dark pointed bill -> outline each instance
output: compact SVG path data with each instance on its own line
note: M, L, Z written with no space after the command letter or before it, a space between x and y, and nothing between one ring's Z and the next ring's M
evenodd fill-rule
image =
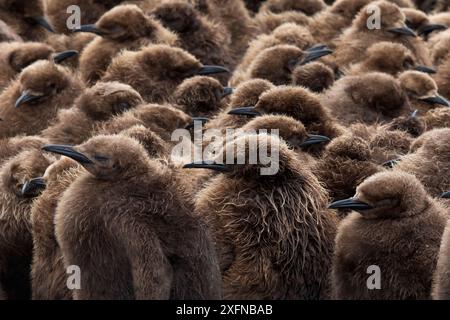
M435 74L436 72L437 71L433 68L425 66L418 66L414 69L417 71L429 74Z
M54 33L55 31L53 27L48 21L46 18L38 16L39 17L35 17L31 18L33 19L35 23L44 28L50 32Z
M300 148L312 145L314 145L329 142L331 141L331 139L325 136L319 135L309 135L308 139L299 145Z
M229 168L224 164L219 164L215 163L212 161L203 161L201 162L194 162L183 166L184 169L207 169L219 172L225 172L229 171Z
M446 25L442 24L429 24L419 28L418 33L419 35L423 36L427 36L431 33L435 31L440 31L448 29L448 28Z
M312 47L308 48L306 51L310 52L326 49L328 49L327 45L323 44L317 44Z
M370 205L361 201L357 200L353 198L349 198L349 199L342 200L331 203L329 206L330 209L349 209L357 211L362 210L369 210L374 208Z
M441 198L450 199L450 191L446 191L448 192L444 192L441 196Z
M223 73L227 73L231 72L227 68L220 66L209 65L205 65L199 69L196 74L199 75L207 75Z
M395 159L389 160L383 163L382 166L386 168L393 168L402 160L399 158L397 159Z
M443 97L439 95L437 95L433 97L424 98L419 100L432 105L435 104L441 105L449 107L450 105L449 101L447 100Z
M255 107L242 107L238 108L235 108L229 111L228 114L233 115L243 116L256 117L261 115L261 113L256 110L255 111Z
M23 185L21 192L23 197L34 197L38 195L42 190L46 188L46 183L44 179L45 178L40 177L39 178L35 178L28 181Z
M53 59L56 64L59 64L68 59L79 54L79 52L75 50L70 50L62 52L61 52L54 55Z
M72 32L81 32L92 33L98 35L105 35L105 32L104 32L98 28L95 24L89 24L85 25L81 25L80 28L72 30L74 31Z
M30 94L28 91L24 91L21 95L16 101L15 103L15 107L17 108L26 103L35 101L39 100L42 96L38 96Z
M203 125L209 121L209 118L203 117L193 117L192 120L193 121L184 128L188 130L189 130L193 128L197 122L199 122Z
M72 146L64 145L58 145L52 144L50 145L45 145L42 149L48 152L49 152L62 155L70 158L76 161L81 164L92 164L93 162L87 157L83 154L75 150Z
M389 32L403 36L406 36L417 37L417 34L410 28L406 26L402 27L396 28L391 28L387 29L388 31Z
M224 98L232 94L233 94L234 90L234 88L230 87L224 87L223 93L222 94L222 98Z
M316 60L322 57L333 53L333 51L326 47L327 48L310 51L306 51L306 56L301 63L301 65L303 65Z

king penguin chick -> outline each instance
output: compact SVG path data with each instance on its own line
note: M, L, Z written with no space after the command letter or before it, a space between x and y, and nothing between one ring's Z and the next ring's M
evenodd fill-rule
M207 75L228 72L226 68L217 66L203 65L193 56L180 48L172 47L165 45L150 45L137 52L125 51L118 55L111 63L101 81L117 81L122 82L131 86L140 93L144 100L148 102L162 102L167 101L175 89L180 84L187 78L197 75Z
M4 90L0 96L0 117L2 120L0 123L0 138L11 137L20 134L30 135L37 134L47 127L56 116L59 109L68 108L71 106L73 99L81 93L84 87L82 81L79 79L67 68L57 65L53 62L44 60L40 60L25 68L15 80Z
M447 25L442 24L432 23L427 15L423 12L419 10L412 8L402 8L402 12L405 14L407 26L413 30L419 35L427 39L430 34L436 31L440 31L448 29Z
M200 14L191 4L185 1L177 0L163 2L163 3L152 11L152 15L162 23L164 27L176 33L179 39L178 45L193 55L203 63L209 65L219 65L228 67L230 70L234 69L236 63L230 52L229 46L231 41L228 34L222 30L219 26ZM227 84L229 78L228 74L217 75L223 85Z
M330 88L333 84L335 80L335 72L328 66L323 63L315 61L317 62L312 62L305 65L296 67L292 72L292 84L295 86L301 86L307 88L316 93L320 93Z
M358 188L354 197L332 203L330 208L356 210L341 222L337 234L332 276L333 286L333 298L338 299L374 299L393 300L430 299L432 280L438 257L440 243L447 219L447 213L428 195L419 181L412 175L399 172L383 172L375 175L365 180ZM372 291L368 285L368 276L374 269L381 273L381 288Z
M45 19L45 6L43 0L0 0L0 19L4 21L17 34L24 40L33 41L42 41L48 36L48 32L54 32L52 25Z
M205 168L219 171L218 175L210 180L208 184L196 197L196 211L207 221L213 232L220 261L225 299L319 299L328 297L329 281L328 277L331 263L337 219L326 210L327 194L306 164L298 159L294 151L276 137L261 134L243 136L234 141L231 147L242 146L234 154L234 164L221 164L208 162L188 164L185 168ZM237 164L237 156L245 160L251 146L260 151L266 148L265 152L275 147L279 152L279 170L263 175L261 169L267 169L275 164L273 158L253 164ZM224 148L231 148L229 144Z
M107 12L93 25L82 25L77 31L94 33L101 36L94 40L85 48L80 58L80 70L84 81L91 84L94 83L101 78L115 56L121 51L125 49L135 51L146 45L154 43L159 44L175 45L177 42L177 36L163 27L159 22L148 16L138 7L134 5L121 5L114 8Z
M336 59L336 63L341 67L346 67L352 63L359 62L364 58L367 48L376 42L385 41L400 43L412 51L419 64L424 65L431 65L428 48L423 40L417 36L415 32L406 25L406 19L399 7L394 4L382 0L371 3L366 7L361 10L354 20L351 27L344 32L340 38L336 40L337 49L335 53ZM373 14L373 10L369 10L375 7L379 9L381 19L380 24L380 28L368 29L367 24Z
M321 102L342 125L349 125L358 122L363 122L367 124L380 123L386 123L403 114L408 114L412 112L406 93L402 89L398 81L388 74L375 72L364 74L360 76L347 76L335 82L331 88L322 94L321 98Z
M113 117L121 114L136 107L144 102L139 93L127 85L116 82L99 82L91 88L87 88L75 101L73 106L68 109L64 109L59 111L55 120L46 129L42 131L41 136L47 138L51 143L62 144L70 144L74 145L82 143L92 136L95 130L101 123L109 120Z
M204 76L194 76L196 77L189 78L183 81L177 88L173 94L173 101L184 109L183 110L193 117L211 117L215 115L225 108L226 104L226 98L233 93L233 88L222 86L219 81L213 78Z
M0 173L1 177L0 182L1 197L0 204L0 249L1 253L0 266L0 285L6 293L7 299L12 300L18 299L22 300L31 298L30 277L30 269L32 254L32 242L30 212L32 203L32 199L23 197L21 191L25 182L34 177L41 176L50 163L49 158L45 157L40 150L34 150L24 151L8 161L3 165Z
M193 214L192 206L182 190L183 184L171 170L159 162L149 158L144 148L134 139L121 136L98 136L77 147L47 145L45 150L67 156L79 162L87 171L78 177L66 191L58 205L55 220L57 240L61 247L65 265L78 265L83 271L81 275L82 288L74 291L74 299L219 299L221 295L220 275L215 252L207 227L200 218ZM105 258L100 260L93 258L98 254ZM108 191L98 194L99 188ZM81 228L80 221L84 221Z

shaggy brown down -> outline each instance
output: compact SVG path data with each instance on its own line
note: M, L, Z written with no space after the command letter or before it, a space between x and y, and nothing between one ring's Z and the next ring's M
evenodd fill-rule
M21 37L14 32L6 23L0 20L0 42L18 42L22 41Z
M374 72L358 76L348 76L336 81L332 87L321 96L321 102L340 123L344 125L349 125L359 121L368 124L388 122L401 115L408 114L412 112L408 99L397 80L388 74Z
M437 73L434 77L435 80L441 94L445 97L449 99L450 99L450 55L447 55L440 65L439 65L437 69Z
M313 62L307 64L303 66L297 66L292 72L292 84L295 86L301 86L309 89L314 92L319 93L324 91L332 86L335 80L335 73L331 68L324 64L320 62Z
M88 44L96 38L96 35L88 33L75 33L71 35L59 34L52 34L46 39L45 43L49 45L57 52L61 52L70 50L74 50L81 53ZM68 60L63 64L69 66L75 70L79 69L79 63L80 55L79 55Z
M50 160L42 154L41 150L29 150L19 154L5 163L0 172L0 250L1 254L0 265L0 284L9 300L21 299L22 300L31 298L30 278L30 269L32 254L32 242L30 212L32 203L32 199L24 198L21 193L22 187L25 182L34 177L42 175L50 163Z
M422 183L431 196L437 197L450 189L450 180L449 175L445 174L449 168L450 161L449 157L450 153L449 147L447 142L450 137L450 129L444 128L442 129L436 129L426 132L415 140L411 147L411 153L403 157L399 163L395 166L395 170L403 171L415 175Z
M335 55L337 64L342 67L361 61L365 55L366 49L376 42L387 41L394 42L402 44L412 51L418 62L422 65L431 65L428 48L423 40L419 37L390 32L389 29L394 28L406 28L406 17L397 5L382 0L371 3L359 13L353 21L352 26L343 33L336 42L337 49ZM381 23L381 29L373 29L371 30L367 28L367 23L371 18L374 10L369 10L370 6L376 6L380 9Z
M294 24L307 27L309 25L310 21L309 17L302 13L297 11L287 11L280 13L276 13L265 11L260 11L254 18L254 23L257 30L256 34L269 34L275 30L275 29L283 24L288 23L294 23Z
M449 274L450 266L450 223L447 221L447 226L444 232L441 245L439 257L434 280L434 284L433 288L432 297L437 300L450 300L450 272Z
M99 80L104 74L114 57L123 50L137 51L142 47L151 44L158 44L177 45L177 36L162 26L160 22L148 16L138 7L134 5L124 5L115 7L103 15L95 24L95 30L92 31L100 36L87 45L80 58L80 71L85 82L92 84Z
M274 136L258 135L251 135L238 138L235 143L246 143L240 152L248 152L250 142L261 147L265 143L258 144L263 138L269 148L275 143L279 146L279 169L276 175L260 175L261 165L227 165L228 171L214 177L198 195L196 201L196 211L207 220L213 231L219 256L223 282L225 299L318 299L328 297L330 261L334 245L333 241L337 223L336 218L326 210L327 192L322 188L314 175L287 145Z
M47 29L48 27L43 28L42 23L38 22L37 18L45 19L44 0L0 0L0 19L4 22L11 28L13 32L20 36L23 40L34 41L40 41L45 40L49 33Z
M445 128L450 127L450 109L446 107L441 107L443 108L437 108L430 110L426 113L421 116L420 118L424 123L427 130L430 130L440 128Z
M259 10L265 10L270 11L276 13L280 13L286 11L299 11L309 16L312 16L317 13L325 9L326 5L323 0L266 0Z
M49 61L40 60L25 68L15 80L1 93L0 98L0 135L1 138L10 137L20 134L31 135L37 134L47 127L56 116L59 109L69 108L72 104L74 97L77 97L82 91L84 87L82 81L77 78L69 69L55 64ZM27 97L27 99L21 99Z
M157 19L168 29L176 33L179 39L179 46L193 55L205 65L218 65L225 66L232 70L236 64L236 58L231 55L230 48L231 40L229 34L218 24L211 21L206 17L201 15L194 7L193 5L185 1L179 0L170 0L163 3L154 9L151 14ZM217 75L223 85L227 84L229 78L229 74Z
M149 158L144 148L136 140L120 136L96 136L81 146L70 148L86 159L82 165L88 171L77 178L65 192L58 205L55 219L57 239L63 253L65 265L79 265L82 271L82 289L74 291L74 299L219 299L221 295L220 275L214 249L206 226L201 219L194 215L189 198L185 195L183 183L167 166ZM104 256L101 260L94 258L100 255ZM98 195L98 189L106 190Z
M20 135L13 137L0 139L0 166L7 160L15 156L23 151L31 149L39 149L45 144L49 142L45 139L38 136L21 136Z
M76 100L71 108L58 111L57 117L49 127L42 131L42 136L46 138L52 143L76 145L83 142L88 139L99 124L138 106L143 103L142 97L133 89L130 86L116 82L98 82L95 86L86 89Z
M447 214L426 192L423 186L414 176L399 172L387 172L377 174L367 179L357 188L356 195L348 201L360 204L361 208L351 214L341 222L337 234L332 276L333 282L333 298L338 299L376 299L391 300L430 299L433 274L437 263L441 238L446 224ZM381 289L371 291L368 287L368 268L373 265L378 266L381 272Z

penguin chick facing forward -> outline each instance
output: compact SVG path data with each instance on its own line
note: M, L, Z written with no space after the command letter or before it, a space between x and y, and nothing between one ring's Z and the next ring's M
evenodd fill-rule
M175 45L177 41L177 36L164 28L159 22L148 16L138 7L134 5L121 5L114 8L107 12L93 25L84 25L75 31L95 33L100 36L89 44L83 52L80 58L80 70L84 81L88 83L93 84L101 78L115 56L121 51L126 49L135 51L148 44L157 43L171 45Z
M190 199L185 195L183 183L170 169L160 162L149 158L143 146L130 137L116 136L96 136L80 146L47 145L45 150L70 157L82 165L87 171L79 176L65 192L58 205L55 218L56 236L63 254L65 266L78 265L81 269L81 289L74 290L74 299L219 299L221 295L220 275L213 245L206 225L194 214Z
M122 82L131 86L140 93L144 100L148 102L162 102L167 101L175 89L180 84L187 78L197 75L207 75L228 72L227 68L216 66L202 65L194 56L179 48L172 47L165 45L150 45L137 52L125 51L117 56L111 63L101 81L117 81Z
M42 131L41 135L46 138L52 143L65 144L79 144L87 140L101 123L132 109L143 103L142 98L139 93L127 85L116 82L99 82L91 88L87 88L75 101L73 106L69 109L60 110L56 118L50 126Z
M25 68L15 80L4 90L0 96L0 117L2 120L0 123L0 138L11 137L20 134L30 135L37 134L47 127L56 116L59 109L69 108L74 100L82 91L84 87L82 82L68 69L49 61L40 60Z
M440 244L447 218L447 213L426 192L422 184L412 175L400 172L383 172L366 179L357 189L356 195L352 198L335 202L329 206L334 209L350 209L355 211L342 221L338 230L332 273L333 295L334 299L376 299L391 300L430 299L433 275L438 258ZM381 274L380 288L371 290L368 285L369 271L378 269Z
M235 148L242 145L234 155L234 164L224 164L208 162L188 164L185 168L205 168L219 171L218 175L210 180L207 185L196 197L196 212L206 219L213 232L220 259L225 299L318 299L327 297L330 266L337 220L325 209L327 196L307 164L297 158L296 153L276 137L261 134L239 137L232 145L228 144L224 148ZM275 165L274 159L259 160L254 163L236 164L238 157L245 160L251 146L257 150L269 149L276 147L279 152L278 170L268 171L265 176L260 170Z

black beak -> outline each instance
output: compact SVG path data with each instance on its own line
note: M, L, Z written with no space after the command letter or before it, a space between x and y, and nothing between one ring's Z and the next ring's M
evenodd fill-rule
M307 146L319 144L324 143L331 141L331 139L325 136L319 135L309 135L309 138L299 145L300 148L302 148Z
M228 172L229 168L224 164L219 164L212 162L207 161L204 161L200 162L196 162L188 164L182 167L185 169L207 169L219 172Z
M400 158L398 159L394 159L387 161L382 164L382 166L387 168L391 168L391 169L395 167L401 159Z
M448 192L444 192L441 196L441 198L449 199L450 197L450 191L446 191Z
M429 74L435 74L436 72L436 70L432 68L425 66L419 66L415 68L415 70L421 72Z
M370 205L366 203L360 201L353 198L349 198L349 199L342 200L331 203L329 206L330 209L349 209L357 211L362 210L369 210L374 208Z
M427 37L425 36L427 36L434 31L441 30L445 30L449 28L445 25L441 24L428 24L430 25L426 25L420 28L419 27L418 33L419 35Z
M75 50L68 50L54 55L53 59L56 64L59 64L68 59L79 54L79 52Z
M422 101L432 105L435 104L441 105L449 107L450 105L449 101L448 101L443 97L439 95L437 95L433 97L424 98L419 100Z
M202 67L197 71L196 75L207 75L223 73L227 73L231 72L227 68L220 66L206 65Z
M23 185L21 192L23 197L29 198L36 197L40 192L42 190L46 188L46 184L44 178L40 177L39 178L35 178L28 181Z
M234 90L234 88L230 87L224 87L223 93L222 94L222 98L224 98L232 94L233 94Z
M333 53L333 51L326 47L324 49L320 49L312 50L313 51L307 50L306 52L307 54L305 58L301 63L301 65L304 65L308 63L316 60L322 57Z
M74 31L72 32L82 32L91 33L102 36L103 35L107 34L101 30L94 24L89 24L85 25L80 26L80 28L72 30Z
M194 128L195 124L198 122L200 122L202 126L209 121L209 118L203 117L193 117L192 119L192 123L188 124L185 128L186 130L190 130L190 129Z
M53 27L46 19L47 18L41 17L32 17L33 21L50 32L54 33L55 31Z
M403 36L406 36L417 37L417 35L413 30L406 26L398 28L389 28L388 31L389 32Z
M76 161L81 164L92 164L93 162L87 157L81 153L76 151L72 146L64 145L45 145L42 149L49 152L62 155L70 158Z
M261 115L261 113L255 110L255 107L242 107L240 108L235 108L228 112L228 114L233 115L243 116L256 117Z
M317 51L319 50L328 49L327 45L323 44L317 44L312 47L307 49L306 51L309 52Z
M29 91L24 91L15 103L15 107L17 108L24 104L28 102L32 102L37 100L41 98L43 96L36 96L29 93L27 92Z

